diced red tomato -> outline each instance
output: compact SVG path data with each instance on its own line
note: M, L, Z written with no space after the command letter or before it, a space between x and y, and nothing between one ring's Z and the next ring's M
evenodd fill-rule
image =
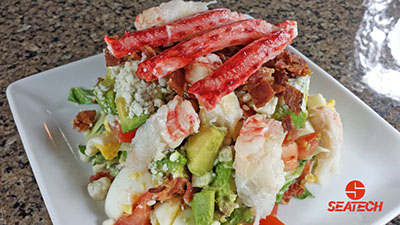
M295 169L299 166L298 157L299 152L298 151L298 147L296 143L297 142L295 142L288 144L284 144L282 147L282 156L281 156L285 166L285 171L291 171Z
M286 225L276 217L277 216L272 214L270 215L265 218L260 220L260 225Z
M296 140L296 142L298 146L298 151L299 153L298 158L301 159L307 159L314 151L318 146L319 145L320 137L319 133L309 133L311 134L304 135L300 137Z
M90 183L103 177L108 177L112 182L114 178L114 177L111 176L110 172L97 172L95 175L91 176L90 177Z
M116 121L115 120L116 126L110 127L110 128L113 132L115 136L117 136L119 141L122 142L130 143L135 136L136 132L137 129L133 130L135 131L131 131L124 133L122 132L121 125Z

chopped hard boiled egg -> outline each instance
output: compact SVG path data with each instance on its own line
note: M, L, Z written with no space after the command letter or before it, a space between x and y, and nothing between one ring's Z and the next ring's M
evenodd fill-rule
M101 152L105 159L110 160L114 158L118 155L119 147L120 149L121 144L112 132L106 132L101 135L103 138L103 142L102 144L96 143L94 144L96 148L98 148L100 152Z
M110 127L106 118L103 123L104 123L105 130L107 131L111 131Z
M325 98L324 98L322 94L320 94L310 95L307 104L308 108L313 108L319 106L326 106L332 109L333 110L335 110L335 100L331 99L328 103Z
M335 110L335 103L336 103L334 99L331 99L330 101L326 103L327 104L325 105L333 110Z
M158 224L163 225L172 225L172 224L177 216L181 209L180 206L179 201L175 200L171 200L162 203L158 203L154 208L154 213L157 220Z
M105 132L100 135L94 137L88 140L86 147L85 154L89 156L94 156L99 150L106 160L110 160L116 157L120 148L121 144L112 132Z
M308 108L313 108L319 106L325 106L326 104L326 100L323 96L322 94L314 94L316 95L311 95L308 97L308 101L307 104Z
M196 225L195 221L191 208L187 208L178 214L175 220L172 225Z
M112 219L108 219L104 221L103 221L102 225L114 225L116 221Z
M308 135L306 134L314 133L315 131L310 121L308 120L306 120L305 125L305 127L303 128L298 129L299 131L299 136Z
M268 116L270 116L274 113L279 99L278 98L274 96L263 106L258 108L253 104L253 109L258 113L264 114Z
M105 211L109 218L117 220L123 213L128 213L132 211L132 204L140 198L141 194L145 192L150 188L155 186L155 184L152 180L152 175L148 172L136 172L126 167L120 171L115 179L111 185L106 198L105 205Z

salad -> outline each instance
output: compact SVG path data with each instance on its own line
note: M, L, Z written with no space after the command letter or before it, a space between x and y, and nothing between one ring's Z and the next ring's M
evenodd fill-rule
M307 187L307 183L321 183L329 172L337 172L343 133L340 116L335 110L335 100L328 101L320 94L309 94L311 72L305 60L285 49L297 36L297 25L295 21L287 21L274 25L260 19L253 19L228 9L207 9L212 2L185 2L181 0L174 0L149 9L136 16L135 26L137 31L127 32L122 36L105 36L106 48L104 52L107 71L90 90L79 87L71 88L68 100L80 104L93 104L96 109L79 112L73 122L74 128L85 134L86 142L78 146L81 159L92 164L94 173L90 178L87 188L90 196L95 200L105 200L105 211L109 219L104 221L103 225L147 224L158 225L188 225L284 224L275 217L279 204L288 204L292 198L303 199L314 197Z

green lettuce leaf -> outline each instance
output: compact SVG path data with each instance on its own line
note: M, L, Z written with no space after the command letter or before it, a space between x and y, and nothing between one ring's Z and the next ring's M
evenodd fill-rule
M74 102L80 104L92 104L94 99L94 95L92 90L84 89L78 87L74 87L70 89L70 90L68 98L69 101Z
M293 196L298 199L302 199L302 200L309 197L310 198L315 198L315 196L306 188L305 187L305 192L301 195L297 196Z

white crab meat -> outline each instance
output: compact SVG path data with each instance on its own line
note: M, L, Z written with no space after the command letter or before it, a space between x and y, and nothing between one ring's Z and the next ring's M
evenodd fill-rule
M234 92L232 92L222 98L220 103L217 104L215 108L209 111L203 107L201 108L199 113L201 121L204 123L213 125L221 127L226 127L228 130L227 136L232 137L236 127L243 114L239 101L237 97Z
M219 56L215 54L211 53L197 58L192 62L185 66L185 78L191 85L200 80L211 74L212 72L223 64Z
M192 133L197 132L199 127L200 121L198 115L195 111L190 102L181 98L180 96L177 96L167 104L159 108L157 112L150 117L137 131L135 137L132 141L132 149L128 154L127 161L123 164L137 171L143 171L147 170L149 165L156 155L161 153L168 148L175 148L179 146L186 137Z
M266 119L263 115L258 114L248 118L243 125L235 145L235 157L234 166L236 173L235 180L238 194L247 206L255 208L256 214L254 225L258 225L259 219L269 215L275 204L276 195L284 184L285 180L284 171L284 165L281 158L282 152L282 143L285 137L285 133L279 121L272 119Z
M327 106L318 106L313 108L309 109L309 118L312 125L315 131L320 133L321 137L320 146L331 151L318 154L316 158L318 162L317 166L314 171L314 175L316 175L318 183L323 183L323 177L329 172L338 173L338 164L340 157L340 148L342 144L343 140L343 129L341 119L339 114L334 110Z
M186 2L182 0L173 0L169 2L163 3L156 7L150 8L137 15L135 23L135 27L139 30L146 29L155 26L164 25L168 23L172 22L178 19L200 12L208 10L208 5L216 3L216 1L206 2L200 2L188 1Z

